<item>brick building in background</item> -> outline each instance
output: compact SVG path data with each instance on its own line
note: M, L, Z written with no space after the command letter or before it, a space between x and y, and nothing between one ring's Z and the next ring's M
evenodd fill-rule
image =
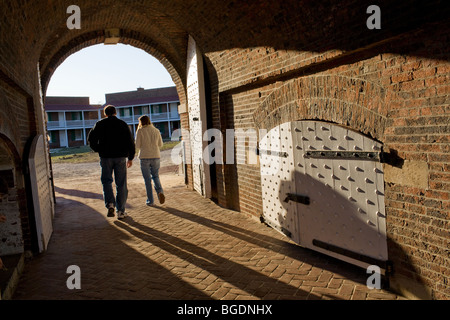
M179 101L175 86L166 88L148 89L139 88L137 91L114 93L106 94L106 104L111 104L117 107L118 117L126 122L130 127L131 132L135 135L139 121L139 117L143 115L148 115L151 119L152 123L160 130L163 139L170 140L172 136L172 132L180 128L180 117L178 111ZM87 137L91 129L97 121L104 117L103 111L104 105L90 105L89 101L89 97L45 97L45 110L47 118L47 126L50 148L73 147L87 145Z
M176 87L168 87L166 88L146 89L140 88L135 91L123 92L106 94L106 104L114 105L117 109L119 119L120 118L129 124L132 130L134 135L139 123L138 118L143 115L148 115L155 127L159 129L164 140L170 140L174 131L180 128L180 116L178 112L179 100Z
M227 128L245 134L254 131L269 134L256 139L264 142L256 154L248 142L239 145L237 136L224 140L224 158L231 161L187 166L188 185L220 205L263 220L288 235L299 244L353 263L379 263L390 272L391 288L413 298L449 299L450 260L449 255L449 172L450 44L449 7L446 1L378 1L380 28L370 28L370 2L347 0L336 3L298 0L237 2L231 1L142 1L138 3L112 0L77 1L81 14L81 29L67 29L67 1L55 0L27 2L7 1L1 4L0 66L0 174L8 201L1 199L2 213L7 205L8 225L0 228L16 234L8 245L8 253L43 250L35 224L38 206L30 199L37 192L49 211L45 226L51 225L51 191L44 185L50 168L49 161L39 163L42 182L38 191L31 185L27 158L45 155L46 145L39 136L46 134L41 91L45 92L54 70L71 54L87 46L118 41L144 50L158 59L172 76L179 97L181 126L198 138L207 128L216 128L226 137ZM186 143L195 162L208 142L195 138ZM266 171L278 163L284 171L270 177ZM229 146L234 146L235 154L225 155ZM256 163L245 162L249 157L257 157ZM6 252L6 244L0 243L0 252Z
M95 124L99 120L103 117L102 105L90 105L89 101L89 97L46 97L44 107L47 119L47 126L50 148L75 147L87 145L87 137L90 130Z

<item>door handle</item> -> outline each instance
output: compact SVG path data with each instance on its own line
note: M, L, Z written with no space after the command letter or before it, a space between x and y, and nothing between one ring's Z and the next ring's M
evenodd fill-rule
M310 198L307 196L295 194L289 193L287 193L287 197L285 198L284 202L288 203L289 201L293 201L299 203L306 204L304 205L309 205L310 203Z

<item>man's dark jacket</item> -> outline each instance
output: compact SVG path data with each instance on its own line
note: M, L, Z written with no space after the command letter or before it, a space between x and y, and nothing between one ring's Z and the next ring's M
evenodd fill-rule
M133 160L135 155L135 143L128 126L124 121L119 119L115 116L110 116L97 122L91 131L89 132L88 139L91 149L99 153L100 158L113 158L126 157L130 160Z

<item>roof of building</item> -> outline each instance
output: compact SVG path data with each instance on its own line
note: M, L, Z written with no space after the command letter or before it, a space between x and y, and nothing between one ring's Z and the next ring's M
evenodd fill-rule
M105 94L106 102L104 105L91 105L89 102L89 97L68 97L60 96L56 97L52 96L47 96L45 99L45 111L96 111L103 108L106 104L111 104L117 107L125 106L149 104L162 102L180 101L175 86L172 87L170 87L151 89L147 89L139 88L135 91L131 91Z
M47 96L45 99L45 110L48 111L96 111L103 107L100 105L91 105L89 102L89 97L59 97Z
M165 102L178 101L179 99L175 85L172 87L168 87L152 89L147 89L139 88L135 91L122 92L106 94L106 104L111 104L118 107L123 106L132 105L136 105L152 103Z

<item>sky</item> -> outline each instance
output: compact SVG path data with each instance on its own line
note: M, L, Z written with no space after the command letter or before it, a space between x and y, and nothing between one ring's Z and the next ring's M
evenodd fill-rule
M173 82L170 75L161 63L154 57L142 50L129 45L120 44L114 45L105 45L101 44L88 47L77 52L68 57L55 71L49 83L46 94L48 96L61 96L90 97L90 104L105 104L105 94L128 91L135 91L139 87L146 89L174 86Z

